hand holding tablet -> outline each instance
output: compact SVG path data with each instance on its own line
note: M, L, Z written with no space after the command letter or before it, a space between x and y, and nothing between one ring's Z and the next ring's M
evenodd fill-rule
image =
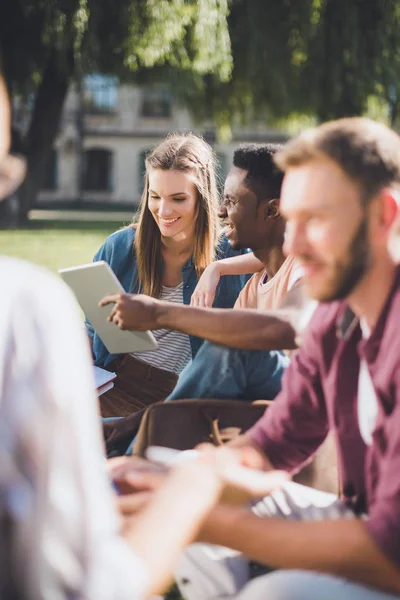
M151 331L123 331L117 327L115 323L107 321L111 310L110 306L99 306L100 301L106 296L126 293L108 263L100 261L89 264L60 270L59 272L64 281L69 285L74 292L82 309L110 353L117 354L148 351L157 349L158 345Z

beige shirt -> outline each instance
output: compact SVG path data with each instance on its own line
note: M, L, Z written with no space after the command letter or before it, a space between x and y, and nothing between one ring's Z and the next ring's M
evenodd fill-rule
M239 295L234 308L245 309L274 310L278 309L287 292L291 289L298 279L302 277L303 273L302 268L298 266L292 256L288 256L278 271L273 278L265 282L267 275L265 269L253 275Z

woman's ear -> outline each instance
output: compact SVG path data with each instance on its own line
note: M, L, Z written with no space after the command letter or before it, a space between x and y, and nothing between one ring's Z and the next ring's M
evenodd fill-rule
M279 199L271 199L273 200L269 200L265 208L264 218L267 219L267 218L271 218L276 219L280 217L279 203Z

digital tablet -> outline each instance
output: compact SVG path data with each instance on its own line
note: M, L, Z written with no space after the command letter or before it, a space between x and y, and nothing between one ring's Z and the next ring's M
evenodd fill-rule
M115 354L142 352L156 349L158 345L151 331L142 332L121 330L113 323L106 320L112 309L112 305L102 307L98 305L101 299L110 294L124 293L124 289L109 265L104 260L88 264L59 270L60 275L73 291L83 311L109 352Z

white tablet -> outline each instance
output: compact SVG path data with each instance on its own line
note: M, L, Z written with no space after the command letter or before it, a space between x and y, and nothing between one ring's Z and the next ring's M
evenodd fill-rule
M136 332L120 330L114 323L106 321L112 309L112 305L102 307L98 305L101 299L110 294L124 293L124 289L109 265L102 260L85 265L59 270L61 276L74 292L83 311L109 352L115 354L142 352L156 349L158 345L151 331L141 332Z

